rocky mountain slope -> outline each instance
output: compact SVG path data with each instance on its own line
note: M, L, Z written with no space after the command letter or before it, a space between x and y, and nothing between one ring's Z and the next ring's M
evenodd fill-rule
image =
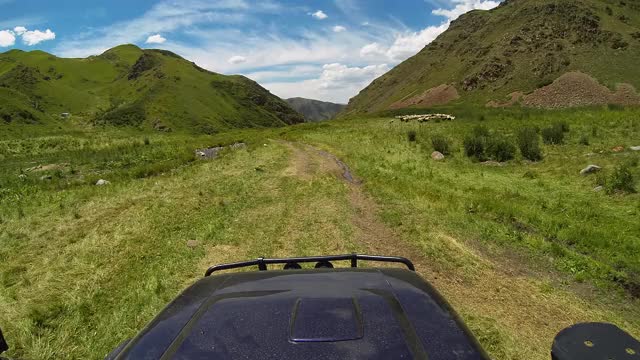
M98 124L149 127L164 131L177 130L211 133L231 128L278 126L302 122L303 118L279 98L270 93L255 82L243 76L227 76L207 71L171 52L162 50L144 50L132 45L123 45L109 50L102 54L84 59L59 58L41 51L24 52L19 50L13 50L0 54L0 124L21 123L36 123L77 121Z
M449 29L417 54L374 81L350 101L345 114L361 113L409 107L427 107L449 103L461 102L495 106L507 106L520 103L526 106L549 108L606 104L640 104L640 96L637 91L640 87L640 0L505 0L497 8L487 11L476 10L463 15L452 23Z
M303 115L306 121L311 122L326 120L332 119L342 110L346 107L346 105L310 99L296 97L294 98L290 98L285 100L291 107Z

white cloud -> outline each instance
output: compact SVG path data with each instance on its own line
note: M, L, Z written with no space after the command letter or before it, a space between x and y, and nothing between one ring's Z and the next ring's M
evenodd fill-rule
M386 54L386 50L383 46L376 42L365 45L361 48L360 52L360 56L363 57L372 57L383 56Z
M236 65L237 64L241 64L246 62L247 60L247 58L243 56L235 55L228 59L228 63Z
M318 10L310 15L314 17L315 18L321 20L328 18L328 14L327 16L322 10Z
M21 35L27 31L27 30L28 29L23 26L16 26L13 30L17 35Z
M28 31L30 30L25 31L21 34L22 38L24 44L31 46L35 45L41 42L55 39L56 35L50 29L46 29L44 32L39 30Z
M373 65L362 67L349 67L346 65L338 63L331 63L323 66L323 71L320 77L320 87L324 89L333 89L341 87L348 84L356 84L367 83L387 72L389 68L387 64Z
M155 34L148 37L145 43L150 44L161 44L165 42L166 40L166 38L165 38L159 34Z
M418 32L409 32L398 35L395 39L393 43L386 52L386 55L391 59L397 61L401 61L417 53L428 44L432 42L432 41L449 27L449 21L438 26L430 26Z
M442 16L446 17L448 21L452 21L456 19L461 15L472 10L478 9L483 10L489 10L496 7L500 4L500 1L486 0L452 0L457 5L451 9L446 9L440 8L432 11L433 14Z
M364 17L366 11L354 12L357 1L335 0L335 5L349 24L322 26L309 24L291 29L283 22L264 17L265 13L279 18L288 14L305 14L319 20L327 19L328 15L321 10L310 12L302 7L281 6L277 3L250 2L245 0L220 0L215 2L200 0L160 0L142 16L88 31L62 43L53 50L57 55L79 57L100 53L107 48L124 43L141 43L151 34L175 33L182 35L164 45L166 49L173 51L204 68L220 73L241 73L255 80L281 97L302 96L337 102L345 102L373 80L401 61L415 54L447 28L451 20L466 8L488 8L498 3L494 0L434 0L434 14L443 16L442 22L420 29L409 29L398 20L392 21ZM349 26L347 32L340 29ZM186 38L190 41L179 41Z
M332 30L337 33L346 31L346 28L345 27L340 25L337 25L333 27Z
M351 67L339 63L323 64L322 71L319 77L301 81L283 82L264 82L263 85L273 93L283 98L288 98L298 96L340 103L343 103L368 84L374 79L380 76L389 70L388 65L384 64L359 67Z
M65 57L82 57L98 54L94 52L100 49L109 48L126 43L134 43L144 41L148 34L171 32L175 30L210 24L223 25L244 23L248 21L253 13L269 13L286 11L276 3L269 1L264 1L250 6L243 0L220 0L214 1L185 0L181 1L162 1L154 5L146 12L142 16L78 34L72 39L62 43L54 50L57 55Z
M15 36L13 32L9 30L0 30L0 47L4 47L13 46L15 43Z

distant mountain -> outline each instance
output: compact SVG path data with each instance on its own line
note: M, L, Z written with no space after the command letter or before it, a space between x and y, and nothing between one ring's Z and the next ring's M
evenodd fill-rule
M334 118L338 113L344 109L346 105L310 99L296 97L294 98L290 98L285 100L291 107L303 115L306 121L311 122L326 120Z
M163 50L144 50L132 45L122 45L109 50L100 55L82 59L59 58L41 51L24 52L19 50L13 50L0 54L0 123L43 123L54 120L58 121L68 113L70 118L90 123L123 126L150 127L165 131L176 130L211 133L231 128L262 127L280 126L302 122L303 118L283 101L253 81L243 76L227 76L207 71L173 53Z
M461 16L450 24L450 28L417 54L374 81L350 101L344 115L410 107L426 107L461 102L492 106L518 105L547 108L609 104L640 104L640 97L635 89L640 89L640 0L505 0L497 8L488 11L476 10Z

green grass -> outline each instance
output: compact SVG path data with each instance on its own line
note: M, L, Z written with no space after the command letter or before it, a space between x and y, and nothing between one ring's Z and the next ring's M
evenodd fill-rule
M640 213L638 194L611 196L592 191L597 184L594 177L580 177L578 171L592 163L605 167L605 172L613 172L615 167L640 155L631 151L616 153L610 150L617 145L632 146L640 133L640 119L637 111L603 111L595 110L565 111L529 114L525 109L520 119L508 118L500 111L488 112L483 125L514 143L517 129L527 126L541 127L562 120L571 124L571 130L566 135L566 145L544 145L544 160L536 163L527 162L520 156L500 167L489 167L473 162L464 155L462 145L465 134L470 134L478 121L463 117L453 122L418 124L408 124L386 119L375 119L367 121L347 120L324 130L302 134L303 140L325 144L342 156L364 177L383 204L398 204L395 211L389 210L392 218L403 218L416 210L413 204L431 214L428 224L464 238L477 240L488 246L515 246L573 276L576 280L592 282L605 287L617 283L637 292L640 281L640 226L637 218ZM451 138L457 148L444 164L433 163L430 158L432 133ZM579 144L583 132L595 132L599 135L592 138L589 146ZM406 140L406 131L417 131L418 146ZM634 165L630 170L637 182L640 177L640 168Z
M507 111L459 108L457 121L419 124L398 122L388 118L357 119L273 129L232 131L212 136L149 132L127 129L78 128L72 132L52 126L41 128L25 125L0 134L0 324L12 348L10 356L29 359L101 359L122 340L134 335L171 299L200 276L210 264L261 256L291 256L371 250L358 240L358 227L350 219L357 214L350 199L352 188L329 173L299 178L291 168L296 155L280 139L309 143L338 155L364 182L362 190L378 203L380 222L399 235L400 243L386 244L399 253L417 257L423 267L419 271L445 294L495 359L547 359L551 338L562 327L576 321L612 321L637 336L640 332L640 303L631 297L640 279L640 204L640 194L594 192L596 176L579 176L580 169L591 163L602 166L608 178L620 164L627 164L637 186L640 175L637 151L611 152L614 145L635 146L640 132L640 111L619 109L546 112L512 109ZM486 166L464 156L461 143L478 123L514 144L517 132L523 126L543 128L564 120L570 127L563 145L541 145L545 158L537 163L523 160L519 154L503 166ZM194 148L246 141L248 148L224 151L217 160L193 160ZM433 162L431 138L436 134L449 139L451 153L443 162ZM40 165L57 165L45 171L26 170ZM106 187L93 185L100 178L111 181ZM416 131L416 142L407 141L407 132ZM589 133L589 145L580 144L581 135ZM308 171L315 172L323 166L311 164ZM194 249L187 247L188 240L198 241Z

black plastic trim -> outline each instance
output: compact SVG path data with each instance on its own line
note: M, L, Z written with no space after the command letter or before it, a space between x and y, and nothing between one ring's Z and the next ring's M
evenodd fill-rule
M403 257L370 255L358 254L347 254L345 255L315 256L309 257L274 258L258 258L254 260L216 265L209 267L205 273L205 277L210 276L213 272L240 268L252 266L258 266L259 271L266 271L268 264L285 264L294 262L298 263L321 262L340 261L350 260L352 268L356 268L358 260L383 262L400 263L405 265L410 271L415 271L415 267L409 259Z

